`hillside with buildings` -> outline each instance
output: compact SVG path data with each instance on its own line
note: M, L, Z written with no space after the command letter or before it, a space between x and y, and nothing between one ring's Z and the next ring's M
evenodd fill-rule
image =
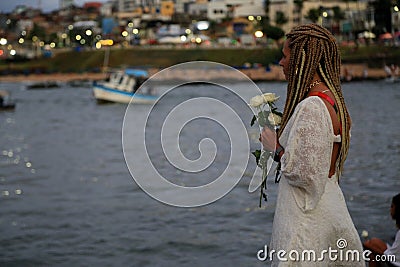
M201 58L211 58L218 61L236 64L242 63L244 57L251 53L236 53L239 60L226 60L231 55L221 55L230 49L239 49L243 51L248 49L259 50L265 49L271 51L260 54L259 62L271 65L276 59L276 51L280 45L286 32L295 25L312 22L321 24L333 32L342 47L355 49L373 46L394 47L398 45L400 23L398 1L339 1L229 0L112 0L105 2L87 2L81 6L76 6L74 0L60 0L59 8L50 12L44 12L38 7L16 6L12 12L0 14L0 68L23 68L27 64L31 66L43 65L46 60L70 52L86 53L91 51L94 56L88 57L88 61L80 64L92 68L95 61L98 68L113 62L101 56L115 50L138 51L145 49L147 56L158 50L206 50L201 53L213 53L211 57L199 56L200 52L182 53L181 59L190 60L197 60ZM135 58L129 57L125 64L132 64ZM156 64L161 58L151 56ZM57 69L57 64L50 63L52 69ZM168 53L157 53L161 56L168 56ZM385 59L387 55L376 55ZM250 57L249 62L258 61ZM174 62L168 59L164 62ZM176 56L176 52L170 54Z

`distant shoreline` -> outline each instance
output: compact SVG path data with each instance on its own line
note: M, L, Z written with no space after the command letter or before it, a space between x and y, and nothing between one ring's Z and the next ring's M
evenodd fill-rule
M0 76L0 82L59 82L82 81L88 80L91 81L102 80L107 77L107 73L94 73L89 72L85 73L63 73L41 74L33 74L25 75L21 74L17 75L4 75ZM383 68L381 69L373 69L369 68L364 64L344 64L342 67L342 73L343 81L360 80L377 80L386 78L387 76ZM280 66L272 66L267 72L265 68L266 67L243 69L239 69L251 79L255 81L284 81L284 76ZM149 69L150 76L162 69L154 69ZM191 77L185 77L186 80L191 78L196 79L194 72Z
M0 82L64 82L77 81L90 80L92 81L105 79L107 75L104 73L53 73L51 74L33 74L25 75L21 74L15 75L4 75L0 76Z

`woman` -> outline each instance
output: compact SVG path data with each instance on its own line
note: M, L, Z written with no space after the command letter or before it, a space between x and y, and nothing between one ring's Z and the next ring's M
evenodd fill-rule
M366 266L362 257L362 245L349 213L341 190L338 183L348 151L350 134L350 118L342 95L340 83L340 69L341 61L339 51L333 35L327 29L315 24L308 24L296 27L288 34L283 50L283 56L279 63L288 82L287 95L281 126L277 136L273 131L265 128L261 135L261 141L265 149L275 152L275 160L280 161L282 175L280 181L270 249L277 251L282 250L286 252L286 257L272 256L274 266ZM344 256L348 250L358 251L359 259L336 258L324 250L337 250L337 257L341 249ZM315 258L312 254L306 255L309 250L315 251Z
M373 238L363 243L364 247L372 252L372 255L370 255L370 259L374 260L369 263L369 267L382 266L393 266L400 267L400 194L393 197L390 209L390 214L393 220L395 220L397 228L399 229L396 234L394 243L391 245L386 244L385 242L377 238ZM395 261L390 261L385 265L379 264L381 259L395 256ZM383 254L386 257L382 257ZM379 255L379 257L376 256Z

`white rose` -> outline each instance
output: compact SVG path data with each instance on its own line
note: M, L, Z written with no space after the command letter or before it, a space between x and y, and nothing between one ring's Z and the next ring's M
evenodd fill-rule
M257 107L263 104L264 104L264 99L262 95L257 95L250 99L250 106L255 107Z
M363 229L361 236L364 238L368 237L369 233L368 235L368 231L364 230Z
M278 99L280 98L278 97L273 93L265 93L262 95L265 103L269 103L274 102Z
M278 115L271 112L270 112L268 116L268 120L271 125L276 126L280 125L281 123L281 116Z

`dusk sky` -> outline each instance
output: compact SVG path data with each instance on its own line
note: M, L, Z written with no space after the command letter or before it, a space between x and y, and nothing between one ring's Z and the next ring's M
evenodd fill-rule
M0 0L0 12L9 12L13 10L17 5L25 5L36 8L40 5L42 10L45 12L51 11L59 8L59 0ZM80 6L81 6L86 2L105 2L108 0L75 0L75 5Z

